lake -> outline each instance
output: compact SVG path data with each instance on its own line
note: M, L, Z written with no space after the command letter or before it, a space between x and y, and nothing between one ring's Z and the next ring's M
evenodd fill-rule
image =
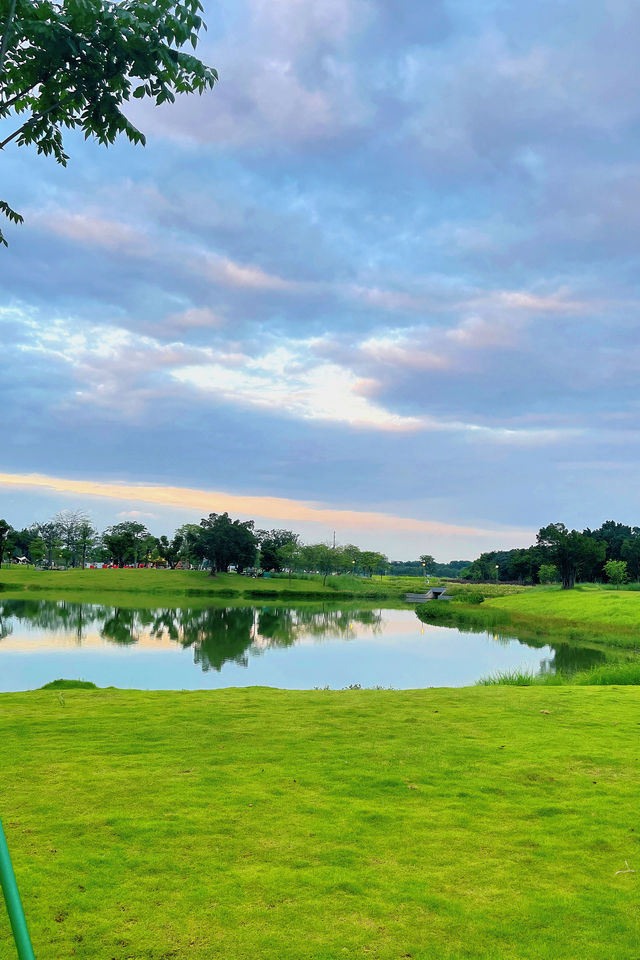
M467 686L496 671L523 668L536 673L589 667L604 658L597 650L543 642L536 647L513 638L420 623L413 610L339 608L323 605L292 608L261 606L219 606L202 609L123 609L110 606L36 600L5 600L0 602L0 691L35 689L56 678L91 680L99 686L144 689L198 689L258 685L295 689L320 687L341 688L354 684L409 689L436 686Z

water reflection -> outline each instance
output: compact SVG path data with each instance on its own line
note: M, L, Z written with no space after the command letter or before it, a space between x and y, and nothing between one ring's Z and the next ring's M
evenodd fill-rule
M505 635L497 625L489 634L459 623L456 628L422 624L411 610L378 610L320 605L298 607L262 606L212 606L204 608L127 609L114 606L25 599L0 599L0 689L30 689L57 676L80 676L100 684L155 689L195 688L252 684L304 688L327 685L338 688L353 683L401 688L467 685L500 670L523 669L533 672L570 672L603 662L605 655L600 649L554 642L548 638Z
M527 635L523 637L514 636L515 626L510 634L504 633L497 625L492 628L490 635L495 643L507 647L514 643L514 638L519 643L531 649L541 649L549 646L553 651L553 657L547 657L540 661L540 674L561 672L565 674L569 674L588 669L603 663L607 660L607 655L602 649L587 646L573 645L560 642L554 642L552 638ZM478 626L456 620L455 629L461 633L472 634L478 634ZM498 622L503 626L505 620L501 618Z
M366 625L373 634L381 629L382 616L380 611L332 609L234 607L129 609L98 605L36 600L5 600L0 603L0 640L12 634L12 621L45 631L49 634L63 633L74 637L79 645L91 634L97 634L102 640L119 645L137 644L144 635L158 641L169 641L192 650L194 662L205 672L211 669L220 672L226 662L247 666L250 653L256 655L272 647L290 647L306 637L318 639L324 636L348 638L353 634L354 625Z

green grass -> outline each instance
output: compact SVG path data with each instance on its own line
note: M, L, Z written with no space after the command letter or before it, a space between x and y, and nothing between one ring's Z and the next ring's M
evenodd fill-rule
M37 592L42 599L100 603L122 606L180 606L188 602L190 606L204 606L223 599L275 600L285 602L366 599L385 602L389 606L403 604L405 594L425 591L423 578L399 577L359 577L351 575L328 576L325 584L321 575L315 574L289 578L280 576L255 579L234 574L221 574L212 579L206 572L143 569L42 571L32 568L5 565L0 571L0 592L7 597L17 597L27 592ZM515 592L530 589L505 585L468 585L450 584L449 591L468 598L479 594L485 597L509 596ZM431 577L430 585L446 582Z
M640 593L629 591L614 591L593 585L583 585L566 592L557 587L537 587L509 595L488 597L479 605L460 595L448 603L424 603L416 608L418 616L426 622L454 626L462 630L485 630L505 636L515 636L528 642L546 638L550 643L559 642L595 645L637 651L640 645Z
M561 672L555 673L535 674L530 671L516 669L497 672L479 680L477 686L494 686L498 685L507 686L556 685L575 684L583 686L605 685L614 686L640 686L640 662L613 662L601 664L589 669L567 674Z
M499 671L486 677L482 678L478 681L477 685L482 686L494 686L498 685L511 686L530 686L538 681L539 677L531 671L516 668L511 670Z
M640 868L639 689L577 686L385 692L291 692L257 689L178 693L67 690L63 698L52 691L0 696L0 805L38 957L119 960L335 960L339 958L438 960L628 960L638 956L640 873L616 873ZM6 917L0 912L0 957L13 957Z
M42 599L66 599L70 601L104 603L121 606L156 606L204 605L225 598L239 598L299 601L366 599L401 601L405 593L416 588L413 578L362 578L350 576L328 577L325 585L321 576L307 577L303 580L272 578L253 579L235 574L221 574L214 578L204 572L143 569L42 571L31 568L13 566L0 570L0 590L4 596L16 597L35 590Z
M630 663L609 663L603 664L586 671L578 673L571 679L573 683L584 685L640 685L640 663L635 661Z
M506 597L485 600L486 607L522 617L544 618L553 621L589 626L640 630L640 593L631 591L605 589L589 585L583 587L579 586L572 590L563 590L558 587L546 587L533 589L523 593Z
M98 689L95 683L88 681L73 679L64 679L60 678L43 685L42 690L58 690L81 689Z

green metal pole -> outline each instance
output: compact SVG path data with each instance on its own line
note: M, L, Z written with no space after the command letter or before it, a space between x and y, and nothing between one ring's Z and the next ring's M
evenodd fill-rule
M1 820L0 821L0 882L18 954L19 960L36 960L27 926L23 908Z

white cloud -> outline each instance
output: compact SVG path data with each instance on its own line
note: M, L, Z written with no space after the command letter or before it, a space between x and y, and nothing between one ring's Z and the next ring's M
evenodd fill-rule
M337 364L324 362L308 366L308 359L288 348L279 348L249 361L241 368L231 369L218 363L210 364L188 365L171 371L175 380L220 397L230 402L277 411L299 419L332 421L350 425L388 430L415 430L421 427L421 418L401 416L369 400L373 383L359 377L351 371Z

